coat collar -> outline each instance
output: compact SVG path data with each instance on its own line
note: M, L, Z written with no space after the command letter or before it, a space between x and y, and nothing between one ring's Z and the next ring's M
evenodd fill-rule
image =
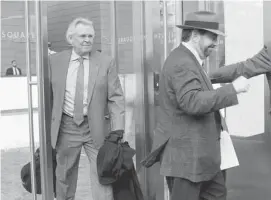
M179 48L189 54L192 59L193 59L196 64L197 68L199 69L200 73L201 74L203 79L209 90L213 90L213 87L211 82L209 78L203 68L200 64L195 55L186 47L182 44L180 44Z
M74 50L74 48L71 53L71 56L70 61L74 61L79 59L78 58L82 57L78 55ZM89 54L87 55L82 56L84 59L89 60L90 55Z
M203 61L200 57L198 53L193 47L193 45L192 47L189 43L183 42L182 41L182 45L185 46L189 51L190 49L190 52L194 55L201 66L203 65Z
M72 59L76 59L79 57L73 56L72 58L72 50L65 50L67 51L63 51L59 56L62 58L58 59L57 66L55 67L58 67L57 72L58 70L60 84L60 88L62 99L64 99L65 90L67 77L68 70L71 58ZM89 73L88 92L88 104L90 103L95 86L99 70L100 66L100 53L98 52L94 52L89 55Z

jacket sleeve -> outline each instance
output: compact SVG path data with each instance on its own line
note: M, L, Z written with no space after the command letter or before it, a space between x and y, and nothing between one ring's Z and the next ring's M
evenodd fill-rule
M9 67L6 71L6 76L8 76L13 75L11 70L10 69Z
M119 130L124 130L124 97L120 81L117 72L116 65L114 60L111 60L110 65L108 71L108 108L110 116L111 124L111 129L112 131Z
M238 104L237 94L232 84L229 84L223 87L221 87L215 90L209 91L203 90L201 84L202 84L196 72L192 71L187 68L178 67L176 67L172 76L172 83L179 106L181 110L190 115L200 115L205 114L216 111L220 109Z
M223 67L220 68L214 72L210 74L210 78L213 84L214 83L224 83L231 82L240 76L245 76L246 78L250 78L258 75L267 73L271 73L271 43L266 45L263 49L251 58L245 61L233 64Z

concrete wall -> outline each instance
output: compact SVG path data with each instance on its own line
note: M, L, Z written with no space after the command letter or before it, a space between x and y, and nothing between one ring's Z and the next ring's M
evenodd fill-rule
M25 77L16 77L12 78L0 78L0 94L6 94L1 96L0 105L1 114L0 121L1 133L0 148L4 149L29 146L30 137L29 132L28 103L27 78ZM33 123L35 142L38 143L39 141L39 132L38 117L37 112L35 109L33 118L34 122ZM33 103L33 107L37 109L38 101L37 86L32 86ZM33 81L37 80L33 76Z
M225 39L225 53L226 65L244 60L256 54L263 46L263 1L224 1L225 29L227 37ZM227 115L227 121L231 134L245 137L263 133L264 131L264 76L260 76L250 79L251 87L248 93L239 96L239 105L226 109Z

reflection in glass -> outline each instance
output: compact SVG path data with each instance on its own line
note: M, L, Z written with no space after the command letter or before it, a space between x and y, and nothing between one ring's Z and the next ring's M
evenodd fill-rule
M1 115L0 122L1 132L5 136L1 138L1 152L2 156L1 161L1 199L6 200L14 199L19 200L31 200L33 196L23 188L20 177L21 167L30 161L31 155L29 146L30 142L29 139L28 100L26 71L26 43L25 20L25 1L1 1L1 26L2 30L1 37L1 70L0 89L4 95L1 98ZM34 22L34 2L30 2L30 27L31 29L29 37L30 41L30 46L32 75L36 75L35 62L36 64L35 53L35 42L36 38ZM39 141L39 133L37 109L37 86L33 86L33 98L34 114L33 118L35 146L38 147ZM7 69L12 66L11 60L15 60L18 67L22 71L18 76L18 70L15 76L6 76ZM35 76L32 80L35 81Z

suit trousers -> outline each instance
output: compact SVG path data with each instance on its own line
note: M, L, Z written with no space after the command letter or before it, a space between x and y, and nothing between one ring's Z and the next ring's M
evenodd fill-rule
M169 191L171 196L171 200L226 200L227 192L226 186L225 183L225 172L219 171L214 177L214 178L208 181L198 182L192 182L186 179L177 177L166 177L167 183L168 183Z
M73 118L63 113L62 117L59 134L56 146L56 157L57 161L56 174L56 200L74 200L76 191L78 175L79 163L81 152L83 146L87 156L90 163L90 179L91 185L90 189L92 194L92 198L90 197L87 199L92 200L113 200L112 186L105 186L100 184L98 178L96 161L98 150L94 145L91 137L90 130L87 117L84 118L84 122L79 126L73 122Z

